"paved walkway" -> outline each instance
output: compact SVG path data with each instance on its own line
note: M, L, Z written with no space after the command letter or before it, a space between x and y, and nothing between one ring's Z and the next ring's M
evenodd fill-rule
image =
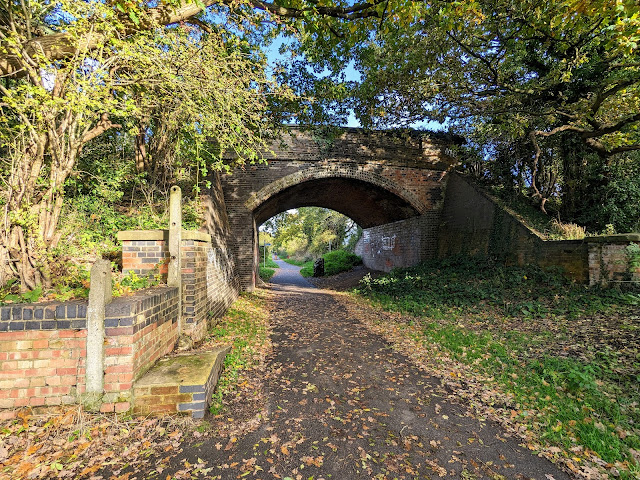
M474 418L460 405L451 404L446 398L437 379L428 377L380 337L370 332L355 318L351 318L329 291L316 289L299 275L297 267L279 261L281 267L272 279L276 293L273 315L274 333L274 351L268 366L267 418L257 430L223 446L213 447L220 439L212 439L196 446L184 445L183 455L195 464L201 458L210 468L209 478L314 479L412 479L416 478L523 479L559 480L570 478L549 462L533 455L497 427Z

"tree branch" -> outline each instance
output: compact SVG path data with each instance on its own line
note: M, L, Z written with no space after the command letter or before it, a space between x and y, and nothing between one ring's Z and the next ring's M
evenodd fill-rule
M62 59L73 55L78 51L84 51L91 50L107 40L103 34L96 33L83 35L80 39L75 39L67 33L57 33L36 37L22 44L22 50L30 56L37 54L43 55L51 61ZM274 15L289 18L300 18L306 14L314 12L322 16L337 18L345 20L353 20L380 16L374 8L387 0L375 0L371 3L360 3L348 8L340 7L327 7L291 8L259 0L250 0L250 4L256 9L266 11ZM204 10L195 3L190 3L177 8L163 5L147 10L138 25L125 19L125 34L129 35L150 28L154 25L168 25L188 21L200 25L201 22L192 19ZM23 61L15 54L6 53L0 56L0 76L20 77L25 75ZM204 0L198 4L207 7L217 4L223 4L232 3L232 0Z

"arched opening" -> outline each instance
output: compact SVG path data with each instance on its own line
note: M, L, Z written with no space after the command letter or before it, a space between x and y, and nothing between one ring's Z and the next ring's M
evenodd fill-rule
M407 200L395 193L374 184L353 178L329 177L330 178L311 179L286 188L274 194L257 206L253 212L256 225L260 225L270 218L277 214L294 208L311 206L322 207L337 211L352 219L363 228L367 228L409 218L420 215L419 211Z
M358 179L341 177L325 177L311 179L283 188L273 193L253 209L254 241L254 279L258 276L260 261L265 254L259 250L258 228L274 216L290 210L305 207L319 207L337 212L351 219L360 227L365 229L420 216L421 212L407 199L394 192L375 184Z

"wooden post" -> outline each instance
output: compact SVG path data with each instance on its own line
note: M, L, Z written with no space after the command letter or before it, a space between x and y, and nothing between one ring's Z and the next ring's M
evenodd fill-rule
M97 260L91 269L90 274L90 287L87 314L86 366L85 372L86 391L83 402L86 407L91 410L99 410L104 387L104 340L105 334L104 325L106 305L112 301L112 289L111 266L110 262L106 260Z
M178 297L179 301L178 308L178 333L181 334L183 329L182 320L183 315L182 308L182 282L181 253L182 216L181 197L181 189L177 186L173 186L170 190L169 219L169 247L170 261L168 267L168 276L167 285L178 287L179 291Z

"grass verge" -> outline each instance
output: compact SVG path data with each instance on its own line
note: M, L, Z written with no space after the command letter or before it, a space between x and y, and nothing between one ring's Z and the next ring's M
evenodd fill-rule
M472 260L457 258L397 271L375 280L365 277L358 292L379 307L404 314L394 327L437 360L451 361L461 366L454 375L466 375L470 385L481 381L484 401L497 404L496 410L509 421L524 427L548 455L559 457L574 471L585 471L596 466L622 478L636 478L640 473L640 385L640 326L640 295L612 290L587 289L570 283L559 275L532 267L524 268L495 266L483 259Z
M279 268L278 264L274 262L272 258L267 258L266 265L264 261L260 263L259 268L259 276L264 282L268 282L272 278L275 273L275 269Z
M210 331L205 341L205 345L218 344L232 344L232 349L225 359L225 363L210 405L210 413L219 414L229 405L233 403L233 399L241 390L240 385L247 386L251 384L248 372L263 363L265 354L269 347L268 330L268 313L265 307L265 293L260 290L255 293L243 293L225 315Z
M267 282L272 278L275 273L275 269L267 267L259 266L259 275L261 279L265 282Z

